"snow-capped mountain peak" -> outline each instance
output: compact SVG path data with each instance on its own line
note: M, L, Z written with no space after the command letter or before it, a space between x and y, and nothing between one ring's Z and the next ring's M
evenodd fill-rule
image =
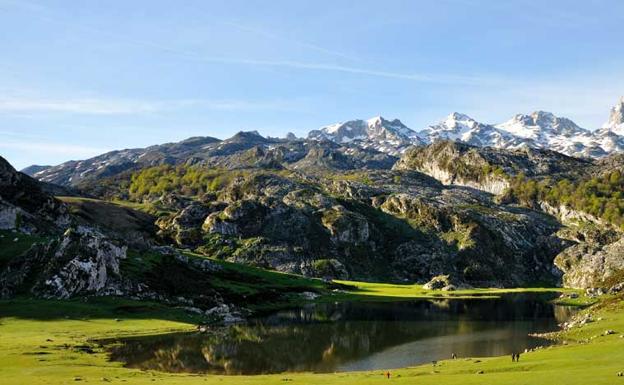
M378 116L365 120L358 119L329 125L310 132L307 138L315 140L328 140L342 144L349 143L355 141L364 148L372 148L395 155L403 152L406 148L415 143L420 143L415 132L406 126L399 119L388 120L380 116Z
M540 111L536 111L530 114L520 114L516 115L506 122L496 125L496 128L520 139L527 146L535 148L542 148L554 150L568 155L577 156L586 156L590 154L597 154L601 152L597 147L594 136L591 131L580 127L571 120L563 117L559 117L550 112Z
M457 112L453 112L438 123L421 130L418 134L423 141L430 143L441 140L457 140L469 143L476 142L481 145L485 137L491 135L493 129L491 126L478 122L467 115Z
M387 121L381 116L376 116L367 120L367 122L369 126L382 125L384 121Z
M542 111L536 111L528 115L522 114L516 115L509 120L496 126L496 127L519 137L537 141L544 141L546 136L550 136L583 137L590 135L590 131L582 128L569 119L555 116L553 113Z
M391 121L379 116L364 120L353 120L324 127L309 133L309 139L328 140L341 144L352 143L367 148L372 148L394 155L399 154L411 145L427 144L442 140L460 141L477 146L487 146L506 149L533 148L550 149L567 155L581 157L601 157L613 152L624 152L624 97L611 110L610 118L603 128L593 132L579 126L570 119L557 116L553 113L539 110L528 114L518 114L506 121L496 125L481 123L465 114L453 112L440 121L417 132L413 131L397 119Z
M609 130L618 135L624 136L624 95L618 102L611 110L609 119L603 126L603 128Z
M459 129L470 128L475 128L479 123L467 115L458 112L454 112L449 114L443 122L446 127L452 129L461 128Z

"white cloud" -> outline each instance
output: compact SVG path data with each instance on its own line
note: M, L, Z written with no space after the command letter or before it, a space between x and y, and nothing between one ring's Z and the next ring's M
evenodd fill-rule
M0 98L0 113L34 113L39 112L102 115L118 115L155 113L161 111L181 109L191 107L200 107L206 109L236 111L264 109L277 110L291 110L298 107L295 101L279 100L256 101L252 100L235 100L186 99L145 101L126 99L69 98L71 99L15 97Z
M103 115L154 112L154 106L149 103L125 100L79 99L53 99L19 98L0 98L0 111L5 112L33 112L40 111L67 113L90 114Z
M18 150L30 152L35 152L40 154L59 155L65 155L69 157L77 157L82 158L94 156L109 151L106 149L79 145L45 142L40 142L16 140L4 140L0 142L0 149L5 149Z

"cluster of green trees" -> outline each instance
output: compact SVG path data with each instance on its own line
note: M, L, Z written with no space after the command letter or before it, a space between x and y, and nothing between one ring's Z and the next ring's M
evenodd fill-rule
M228 183L232 176L231 172L194 166L177 166L163 165L144 169L132 175L129 187L129 195L132 200L140 200L147 196L159 196L165 193L174 191L187 196L195 196L219 190Z
M608 222L624 228L624 176L620 170L614 170L594 177L575 181L564 179L556 181L549 179L539 181L527 178L521 174L512 179L509 193L513 199L520 203L531 206L540 200L556 206L563 204L573 209L591 214Z
M484 181L489 178L501 179L508 177L500 166L490 164L479 158L471 158L465 159L461 157L442 157L439 162L439 166L450 173L469 180L474 180L480 182Z

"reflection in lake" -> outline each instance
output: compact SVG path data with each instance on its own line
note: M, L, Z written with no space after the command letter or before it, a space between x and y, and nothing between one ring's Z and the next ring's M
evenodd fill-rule
M311 305L299 309L280 311L262 318L255 319L244 325L237 325L206 334L184 333L126 339L111 347L111 360L124 362L128 367L176 372L188 372L230 374L252 374L307 371L325 372L383 369L410 366L448 358L454 353L459 357L492 356L509 354L549 343L542 339L529 337L528 333L556 330L557 324L568 318L572 310L523 295L516 295L492 300L458 300L375 303L344 303Z

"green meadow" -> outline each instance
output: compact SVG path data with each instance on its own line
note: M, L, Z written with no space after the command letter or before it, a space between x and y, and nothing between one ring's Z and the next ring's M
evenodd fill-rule
M608 297L582 311L590 312L597 321L572 330L558 333L559 345L523 354L519 363L512 363L509 357L473 357L439 362L436 366L428 365L392 370L389 381L380 371L326 374L298 373L252 376L227 376L167 373L124 368L120 363L108 361L106 351L95 341L112 337L147 335L193 330L199 320L181 311L158 304L108 298L95 298L65 301L21 299L0 302L0 383L37 385L42 384L97 383L164 384L311 384L374 384L392 382L408 384L476 384L595 385L624 383L624 377L618 377L617 373L624 370L624 306L618 298ZM548 292L556 289L478 289L444 293L428 291L419 286L342 282L351 286L353 290L319 298L325 301L335 297L352 300L463 297L481 296L487 298L510 292ZM602 336L606 330L614 330L615 334ZM588 299L581 297L579 303L590 303Z

